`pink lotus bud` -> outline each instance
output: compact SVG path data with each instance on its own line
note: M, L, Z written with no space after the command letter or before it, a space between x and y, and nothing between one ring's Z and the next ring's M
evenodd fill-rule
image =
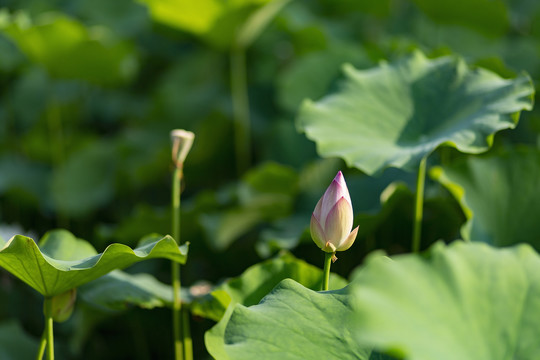
M355 241L358 231L358 227L351 231L353 223L353 212L352 205L348 189L341 171L340 170L322 197L317 204L311 218L310 229L311 235L317 246L326 252L332 253L349 249Z

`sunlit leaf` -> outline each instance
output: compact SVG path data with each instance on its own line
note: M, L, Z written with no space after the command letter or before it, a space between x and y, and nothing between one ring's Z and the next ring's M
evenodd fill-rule
M273 19L291 0L271 0L252 14L239 29L234 46L241 48L247 48L252 44Z
M524 242L533 245L536 249L540 249L540 224L538 217L540 210L540 153L534 149L522 147L514 150L497 152L484 157L469 157L448 165L432 169L430 174L446 187L459 202L467 218L467 222L462 228L461 232L464 239L485 242L498 246L506 246Z
M19 235L14 236L0 251L0 265L14 275L45 296L53 296L77 287L102 276L115 269L122 269L142 260L156 258L165 258L182 263L186 261L187 251L187 245L178 247L175 241L167 236L159 240L138 247L133 250L126 245L116 244L109 245L102 254L98 254L88 242L77 238L66 230L57 230L48 233L41 240L39 244L41 248L30 238Z
M370 174L377 173L390 166L411 170L416 169L422 158L428 155L441 145L448 145L467 153L479 153L487 150L491 144L494 133L500 130L515 127L521 110L531 110L534 90L530 78L526 75L511 80L503 79L497 75L481 68L469 69L462 59L453 57L444 57L432 60L428 59L420 51L392 64L382 63L379 67L367 70L358 70L345 65L346 78L340 91L317 102L306 101L301 108L297 123L300 130L317 143L319 153L324 157L341 156L350 166L354 166Z
M185 0L138 0L148 6L151 17L155 20L166 25L198 35L215 46L223 48L229 48L236 40L237 32L242 24L259 8L271 0L201 0L197 1Z
M63 78L70 78L80 79L100 84L112 84L128 80L135 74L137 67L137 61L133 46L126 42L122 42L114 38L108 29L101 27L87 28L76 20L59 13L45 13L32 20L26 13L20 13L11 16L4 11L0 25L0 30L8 37L32 60L44 66L52 76Z
M247 269L243 274L236 278L232 278L216 288L210 295L211 299L209 301L212 306L206 303L207 309L214 309L213 315L215 320L221 319L216 325L205 334L205 342L207 349L212 356L219 359L227 359L224 347L224 335L227 324L235 304L242 304L246 306L255 305L283 279L290 278L311 289L320 289L322 282L322 270L297 259L288 253L278 257L253 266ZM337 289L345 286L347 282L343 278L331 273L330 284L330 289ZM195 310L199 307L195 301Z
M245 359L359 359L368 360L371 351L359 346L354 334L347 325L353 315L350 296L347 288L328 292L318 292L310 290L290 279L286 279L279 284L260 304L249 308L241 305L236 306L225 331L225 349L230 359L240 360Z
M353 280L351 292L356 299L354 303L356 318L348 323L360 343L410 359L426 360L431 359L445 360L464 359L490 360L507 359L537 359L540 355L540 346L537 341L540 331L536 320L540 313L540 257L529 245L522 245L511 248L497 249L484 244L458 241L449 246L439 243L432 247L427 258L414 254L398 256L392 259L379 256L371 257Z

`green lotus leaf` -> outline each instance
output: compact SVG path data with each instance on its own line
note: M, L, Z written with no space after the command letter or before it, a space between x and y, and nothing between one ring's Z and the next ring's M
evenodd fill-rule
M173 302L173 290L171 285L163 283L151 275L146 273L133 274L118 270L115 270L95 280L81 286L78 290L78 295L81 299L95 307L111 311L121 311L135 306L145 309L150 309L160 307L167 307L172 308ZM199 281L189 287L181 287L181 299L184 306L188 307L193 315L219 320L225 311L223 305L218 301L210 293L214 291L216 287L205 281ZM230 299L227 295L225 307Z
M156 241L132 249L125 245L119 244L111 244L101 254L97 254L95 250L88 242L77 238L67 231L63 230L50 231L43 237L38 245L31 238L19 235L14 236L0 251L0 265L43 295L47 297L57 295L98 278L116 269L121 269L143 260L155 258L164 258L181 263L185 263L187 255L187 245L178 246L173 238L168 236Z
M11 15L5 11L0 14L0 31L13 41L21 51L33 61L44 66L52 76L71 79L80 79L99 84L113 84L128 80L135 75L137 68L137 61L132 44L115 39L109 30L103 27L87 28L76 20L59 13L45 13L32 20L26 13L19 13Z
M467 218L467 222L463 226L461 232L464 239L486 242L498 246L506 246L524 242L533 245L536 249L540 249L540 223L537 218L540 213L540 154L539 150L523 147L502 151L482 157L469 157L441 167L434 167L429 174L436 179L449 190L460 204Z
M335 44L331 43L328 48L317 52L311 52L304 56L299 58L280 73L277 79L277 93L279 105L285 110L295 113L304 98L317 98L322 96L327 92L331 85L333 80L340 74L341 66L345 61L355 65L361 65L368 66L374 64L367 59L367 56L361 47L356 43ZM317 76L312 75L317 72Z
M172 307L173 297L173 291L171 286L160 282L155 278L149 274L144 273L138 274L129 274L119 270L115 270L82 286L78 289L78 296L83 300L93 305L104 309L116 311L124 310L131 306L136 306L146 309L151 309L157 307ZM184 295L181 300L185 300Z
M192 33L199 36L213 45L222 48L228 48L235 42L238 35L239 27L247 22L249 18L271 0L201 0L197 1L185 0L138 0L148 6L150 14L153 20L178 29ZM248 33L242 37L251 37ZM281 0L273 1L279 3L284 2ZM257 19L251 19L251 24Z
M418 51L392 64L383 63L378 67L366 70L357 70L346 64L344 70L346 78L341 89L336 93L325 97L317 102L306 100L301 107L297 121L298 128L306 133L307 137L316 142L319 153L325 157L337 156L343 158L349 166L354 166L369 174L377 173L390 166L415 171L423 157L428 155L441 145L452 146L465 153L481 153L490 147L494 133L500 130L517 126L519 111L532 109L534 88L529 77L525 74L515 79L504 79L483 68L469 69L462 58L452 56L433 59L428 59Z
M240 360L257 358L266 360L279 359L369 359L371 351L361 347L347 325L353 315L350 296L347 288L333 291L321 292L310 290L290 279L285 279L276 288L257 305L248 308L241 305L236 306L225 331L225 349L230 359Z
M355 318L349 324L359 343L409 359L422 360L434 359L441 360L470 359L480 360L525 359L540 359L540 345L537 340L540 335L540 328L537 323L540 313L540 257L529 245L524 244L510 248L498 249L482 243L468 243L457 241L448 246L438 243L431 248L427 257L415 254L402 255L391 259L379 256L369 257L361 270L357 272L350 287L355 299L354 306Z
M477 0L440 0L436 2L428 0L412 0L417 6L440 26L440 24L456 24L463 25L476 30L490 37L504 35L509 27L509 13L503 1Z
M224 336L228 321L237 303L247 306L255 305L275 287L283 279L290 278L311 289L320 289L322 282L322 270L299 259L288 253L285 253L277 257L252 266L239 276L228 280L214 289L209 295L205 303L203 298L196 299L192 305L192 311L198 315L211 318L219 322L205 334L205 342L207 350L215 359L228 359L225 349ZM330 273L330 289L338 289L344 287L348 282L336 274Z

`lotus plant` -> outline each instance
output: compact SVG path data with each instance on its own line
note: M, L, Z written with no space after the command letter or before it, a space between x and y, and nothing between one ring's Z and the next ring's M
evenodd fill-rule
M323 284L323 290L328 290L328 281L331 262L335 262L337 258L335 254L338 251L344 251L350 248L355 241L358 231L358 226L351 231L353 224L353 212L351 198L345 180L341 171L339 171L317 204L311 218L310 229L311 235L314 241L325 253L325 258Z
M180 206L181 184L183 177L183 170L184 162L192 146L195 136L192 132L181 129L176 129L171 131L172 149L172 159L174 167L172 182L172 196L171 201L172 223L172 233L173 237L180 246ZM181 291L180 264L172 261L172 269L171 273L173 290L173 331L175 355L175 360L190 360L193 358L192 343L190 332L188 312L182 308Z

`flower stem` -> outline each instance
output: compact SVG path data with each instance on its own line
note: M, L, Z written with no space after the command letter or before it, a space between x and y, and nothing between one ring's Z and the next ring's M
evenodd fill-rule
M322 291L327 291L329 286L329 281L330 269L332 261L332 257L333 257L335 253L331 253L325 252L324 268L323 273Z
M247 87L246 62L246 52L244 47L232 47L230 57L230 72L231 90L234 118L235 147L237 172L239 176L249 167L251 155L251 143L250 134L251 130L250 118L249 101Z
M47 297L44 300L44 305L45 327L45 334L47 346L47 360L54 360L54 344L53 327L52 304L52 299Z
M181 277L180 264L172 261L172 268L173 306L173 328L175 348L175 360L183 359L188 360L193 360L193 354L192 343L189 320L189 311L182 308L181 293ZM172 236L180 246L180 206L181 184L183 177L183 167L181 163L180 166L176 166L173 173L172 198Z
M36 360L42 360L47 344L47 333L46 328L45 328L42 334L39 347L37 357L36 355Z
M181 291L180 268L180 263L172 262L171 271L173 294L173 330L175 354L175 359L178 360L184 359L184 351L181 310ZM172 197L171 201L172 205L172 235L178 245L180 242L180 198L181 182L183 174L181 167L175 167L172 180Z
M413 227L412 250L413 253L418 253L420 249L421 233L422 222L423 214L423 204L425 179L426 169L427 155L422 158L419 167L416 188L415 208L414 223Z
M183 329L182 327L183 335L184 350L185 356L185 360L193 360L193 350L191 334L190 327L190 310L183 306L182 311L182 315Z

